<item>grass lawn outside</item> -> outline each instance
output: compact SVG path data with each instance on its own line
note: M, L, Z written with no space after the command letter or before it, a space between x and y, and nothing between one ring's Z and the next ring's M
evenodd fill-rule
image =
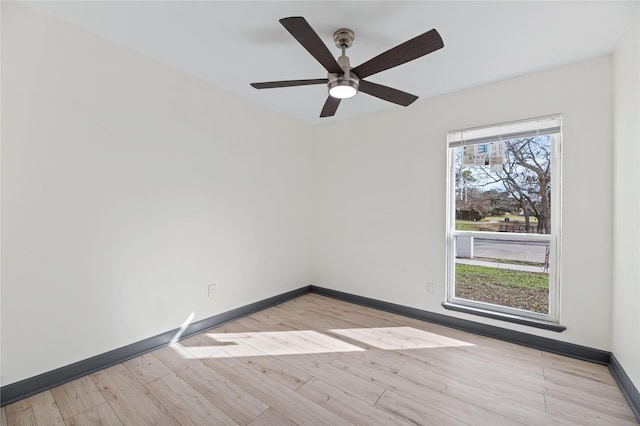
M534 266L544 268L544 263L532 261L527 261L508 259L501 258L501 259L474 256L473 260L477 260L486 262L507 264L518 265Z
M456 297L482 302L496 304L541 313L548 313L549 287L549 276L545 273L526 272L482 266L456 264L455 276L456 282Z
M506 215L502 216L489 216L484 218L479 222L488 222L493 221L504 222L505 218L508 218L510 222L521 223L525 222L524 216L510 215ZM537 225L537 220L534 216L530 216L530 223L533 225Z
M524 216L508 215L503 216L494 216L486 217L479 221L463 220L456 220L455 230L472 231L486 231L497 232L501 224L505 224L505 218L508 218L510 224L525 224ZM538 223L536 217L530 217L530 226L536 227Z

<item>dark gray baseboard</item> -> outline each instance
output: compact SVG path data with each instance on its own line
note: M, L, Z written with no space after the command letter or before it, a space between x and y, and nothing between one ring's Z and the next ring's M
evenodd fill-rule
M3 406L68 382L162 347L168 345L180 330L176 329L155 336L57 369L27 379L0 387L1 406ZM190 324L182 334L180 338L185 338L203 331L251 314L269 307L300 296L309 293L310 285L272 297L201 320Z
M538 349L575 358L606 365L610 362L610 352L600 350L516 331L427 311L342 292L311 285L311 292L362 305L422 320L457 329Z
M635 386L613 353L611 355L611 361L609 365L609 370L632 410L632 411L640 423L640 391Z

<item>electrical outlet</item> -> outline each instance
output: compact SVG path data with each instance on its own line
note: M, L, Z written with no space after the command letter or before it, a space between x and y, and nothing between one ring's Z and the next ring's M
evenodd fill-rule
M427 281L426 284L426 289L428 294L433 294L434 288L434 283L432 282Z
M210 284L208 287L208 297L213 297L214 295L214 291L216 284Z

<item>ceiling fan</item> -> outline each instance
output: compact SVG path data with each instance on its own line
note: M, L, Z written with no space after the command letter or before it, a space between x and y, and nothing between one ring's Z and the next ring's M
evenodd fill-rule
M414 102L419 97L390 87L371 82L363 79L377 73L395 67L423 56L444 47L443 42L438 32L433 29L403 43L352 69L349 60L345 53L346 49L352 46L354 38L354 31L344 28L335 31L333 38L336 46L342 50L342 55L336 60L317 34L303 17L288 17L278 20L291 34L328 72L328 78L251 83L252 88L261 89L323 84L328 86L329 95L322 109L320 117L329 117L334 115L342 99L352 97L359 91L402 106L407 106Z

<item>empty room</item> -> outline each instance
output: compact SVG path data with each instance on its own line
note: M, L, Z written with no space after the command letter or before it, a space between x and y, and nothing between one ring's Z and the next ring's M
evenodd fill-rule
M640 1L21 1L0 1L1 272L0 293L0 421L1 425L631 425L640 420Z

